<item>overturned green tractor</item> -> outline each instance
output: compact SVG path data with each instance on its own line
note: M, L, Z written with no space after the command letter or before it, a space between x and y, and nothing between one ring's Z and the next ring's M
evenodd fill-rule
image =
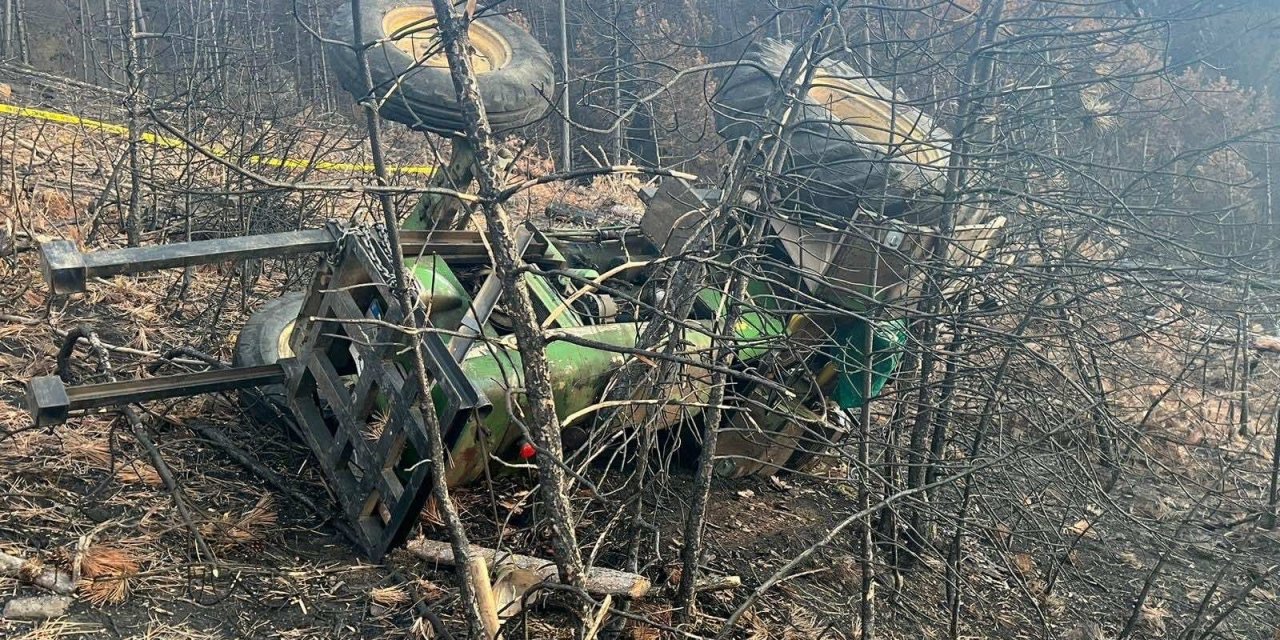
M727 478L804 467L843 441L845 428L837 416L880 391L898 366L909 310L925 289L923 264L932 257L960 270L982 258L1002 224L977 210L944 203L949 136L890 90L838 64L823 65L798 106L803 111L770 203L752 190L731 205L765 230L745 300L726 301L721 291L731 274L712 259L698 291L672 291L663 266L687 256L721 209L721 193L671 178L641 194L647 206L639 224L564 230L520 226L514 242L526 269L517 285L527 287L546 337L554 395L567 453L623 447L630 431L699 433L708 398L712 339L721 331L736 344L727 396L715 471ZM55 294L83 291L90 278L219 261L312 252L324 254L309 289L267 303L249 318L237 339L234 366L197 373L68 388L56 377L35 378L28 385L29 407L39 423L57 423L77 410L237 388L252 419L286 429L309 446L364 551L376 560L405 538L429 495L426 431L420 406L434 406L450 456L449 483L475 482L492 463L517 462L529 452L521 420L522 354L499 298L501 285L481 233L466 229L469 212L455 200L428 197L408 216L400 233L401 255L392 255L385 227L331 223L320 229L82 254L66 241L43 245L44 272ZM353 17L379 38L368 53L382 116L424 130L456 136L461 127L446 69L431 52L436 45L429 3L382 0L363 3L367 15L335 17L335 37L348 38ZM481 15L472 24L482 96L498 130L513 130L543 116L552 79L549 58L531 37L504 17ZM786 44L769 41L753 48L723 77L714 104L720 131L731 142L760 136L770 124L761 114L792 51ZM682 366L675 385L637 388L624 411L596 411L627 367L648 366L656 346L639 342L662 299L692 293L689 316L668 350ZM453 162L432 180L461 189L469 182L471 156L464 140L455 137ZM424 404L405 349L408 340L422 340L431 386ZM361 86L350 49L338 49L336 68L349 89ZM395 269L412 275L414 307L402 308L394 291ZM730 303L746 308L732 327L719 327ZM947 215L957 222L941 243L938 220ZM421 330L410 336L400 328L411 315Z

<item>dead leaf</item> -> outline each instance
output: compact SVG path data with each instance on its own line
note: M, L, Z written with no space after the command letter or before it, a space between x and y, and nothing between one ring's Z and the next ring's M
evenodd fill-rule
M1011 544L1013 533L1008 526L1003 523L998 523L995 527L995 535L1000 544L1006 548Z
M680 564L672 564L667 566L667 583L669 587L674 588L678 585L682 578L683 572L683 566Z
M1084 538L1093 539L1097 537L1096 531L1094 529L1092 524L1086 519L1082 519L1065 528L1064 533L1077 537Z
M786 492L791 490L792 486L779 477L775 475L769 477L770 484L775 488L780 491Z
M448 591L429 580L423 579L419 579L415 581L420 600L427 604L431 604L438 601L448 595Z
M755 497L755 492L749 489L744 489L735 493L740 498L745 499L749 499Z
M1139 624L1141 625L1153 635L1157 637L1163 637L1166 632L1166 626L1165 621L1169 614L1168 611L1157 605L1146 604L1140 609L1139 616Z
M1026 553L1016 553L1012 559L1012 563L1015 570L1023 577L1027 577L1035 573L1036 569L1035 562L1031 555Z

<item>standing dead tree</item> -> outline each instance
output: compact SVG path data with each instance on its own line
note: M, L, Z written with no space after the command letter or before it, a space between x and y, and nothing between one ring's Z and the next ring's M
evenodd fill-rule
M502 298L512 317L512 327L522 355L527 416L526 424L539 455L535 456L538 466L540 493L549 510L557 564L562 582L572 587L581 586L584 570L578 546L572 509L568 501L559 428L546 355L546 341L534 312L529 292L519 282L520 257L517 253L511 221L498 200L502 187L496 170L497 160L493 137L478 90L470 58L469 15L459 17L448 0L433 0L444 50L448 58L452 77L468 139L475 156L475 177L478 184L487 237L494 261L494 268L502 284Z
M406 313L413 356L413 367L420 396L419 412L426 426L433 496L447 526L467 623L473 637L486 636L492 638L496 633L492 623L492 597L484 562L473 557L464 525L448 490L446 453L441 424L432 404L431 385L423 341L417 338L416 314L412 312L416 305L410 285L411 279L402 260L397 260L394 271L396 290L399 303ZM364 101L365 119L376 176L380 185L387 185L388 177L376 104L372 101L373 83L366 54L362 20L353 20L352 42L365 93L370 98ZM398 231L399 219L395 204L389 194L382 193L378 197L393 257L403 255ZM360 16L361 0L351 0L352 15Z

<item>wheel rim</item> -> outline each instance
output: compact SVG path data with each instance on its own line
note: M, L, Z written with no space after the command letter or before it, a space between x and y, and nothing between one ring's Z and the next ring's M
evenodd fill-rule
M283 328L278 338L277 349L279 358L290 358L295 355L290 345L290 338L294 328L296 320L290 320Z
M447 59L440 45L438 27L432 8L424 6L408 6L394 9L385 14L383 21L383 32L396 48L411 56L423 66L442 68L448 68ZM504 67L511 59L511 50L506 40L493 29L479 22L472 22L469 29L472 47L471 60L473 67L478 74L488 72Z

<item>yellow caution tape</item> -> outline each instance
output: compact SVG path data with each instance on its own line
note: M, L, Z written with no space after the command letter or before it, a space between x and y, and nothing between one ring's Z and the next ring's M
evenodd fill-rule
M0 103L0 113L20 117L31 118L119 135L129 135L129 130L126 126L93 120L70 114L5 104ZM252 155L245 160L250 163L280 168L297 169L311 169L329 171L371 172L375 167L371 164L347 163L270 157L257 155ZM173 149L188 148L187 144L181 140L144 131L139 137L140 141L149 145ZM430 175L436 168L432 166L388 166L387 171L394 173ZM232 155L218 149L211 149L212 153L227 160Z

